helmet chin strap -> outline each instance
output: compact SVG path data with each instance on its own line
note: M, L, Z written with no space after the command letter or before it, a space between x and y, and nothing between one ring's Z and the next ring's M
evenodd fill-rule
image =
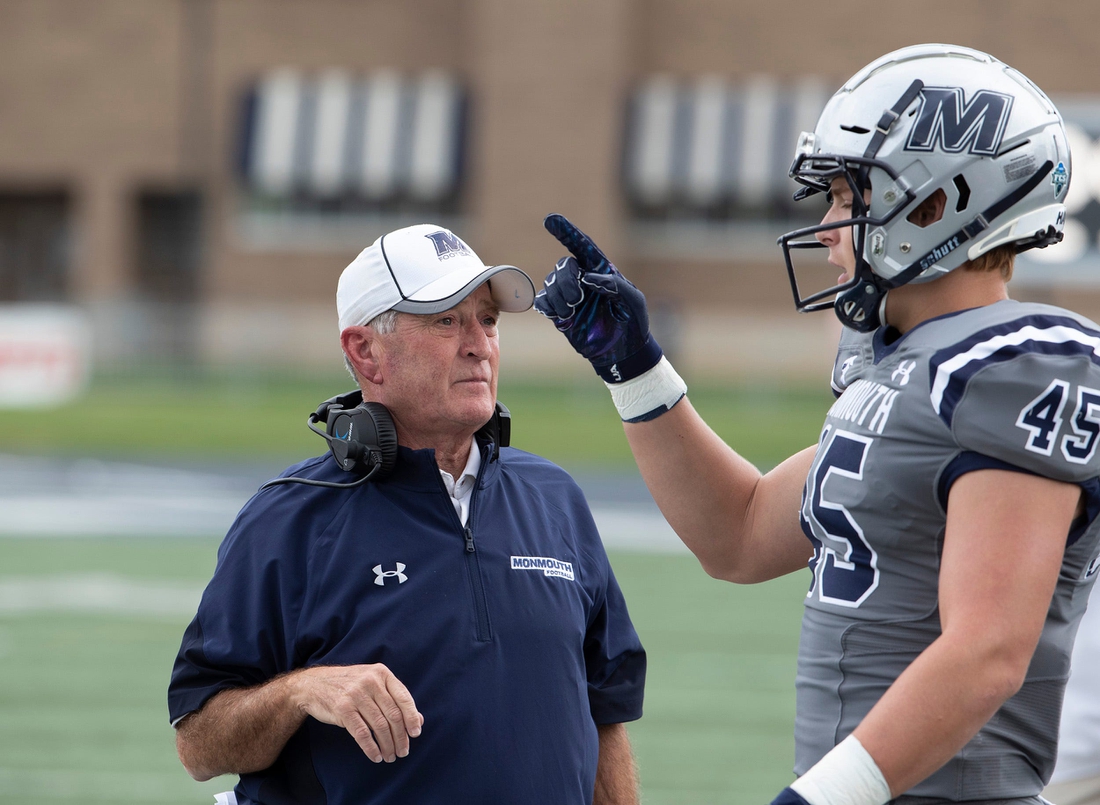
M862 333L872 332L884 323L885 302L886 294L889 289L881 286L882 280L872 273L869 266L861 259L859 269L860 281L850 289L839 294L834 303L834 310L838 318L844 326Z

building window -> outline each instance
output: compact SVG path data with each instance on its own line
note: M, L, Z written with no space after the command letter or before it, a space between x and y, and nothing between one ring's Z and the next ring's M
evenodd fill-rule
M71 214L69 195L63 192L16 193L0 192L0 302L61 302L69 299Z
M137 201L137 239L136 284L139 295L146 301L165 303L190 303L198 298L201 255L201 198L198 192L165 192L147 191L139 194Z
M338 70L311 77L285 68L265 77L248 96L241 164L242 175L255 203L275 208L296 208L305 210L454 211L460 194L465 110L464 94L452 76L434 71L414 78L386 70L360 79Z
M198 308L202 254L202 197L198 192L147 190L136 195L135 288L138 305L134 312L142 326L142 337L131 345L136 357L148 360L166 360L185 365L198 359Z
M660 75L640 85L629 100L624 155L624 188L632 213L639 218L728 220L785 217L792 212L791 195L797 187L787 176L799 132L812 129L829 95L822 81L810 78L786 87L764 76L736 85L711 75L684 82Z

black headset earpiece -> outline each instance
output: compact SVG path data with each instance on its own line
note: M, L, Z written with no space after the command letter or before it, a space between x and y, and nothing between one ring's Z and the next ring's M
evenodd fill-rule
M308 418L306 426L325 439L338 466L344 471L365 473L361 479L348 483L337 483L297 477L284 477L270 480L260 488L289 483L295 483L334 488L348 488L360 485L370 480L380 480L392 472L397 460L398 442L395 424L387 408L380 403L363 401L361 390L357 389L325 400ZM490 461L498 459L500 448L510 446L510 411L498 400L492 418L476 433L493 444ZM325 431L316 426L319 422L325 422Z
M355 390L326 400L310 417L307 426L327 440L333 456L340 468L348 472L371 473L372 480L380 480L391 472L396 463L398 443L396 429L391 415L384 405L374 402L363 402L361 390ZM325 432L318 428L315 423L325 421Z
M267 482L260 488L289 483L300 483L308 485L342 489L358 486L370 480L379 480L389 474L396 464L398 449L397 433L392 417L384 405L374 402L363 402L361 391L357 389L326 400L308 417L307 426L325 439L338 466L344 471L364 473L363 477L348 483L340 483L295 477L278 478ZM319 422L325 422L325 431L316 426Z

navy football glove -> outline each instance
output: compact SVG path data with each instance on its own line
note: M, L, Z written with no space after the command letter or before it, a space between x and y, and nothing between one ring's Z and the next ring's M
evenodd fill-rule
M809 805L808 801L799 794L789 787L787 787L780 792L770 805Z
M619 383L637 377L657 364L662 356L662 350L649 332L649 320L644 295L617 270L590 238L560 214L550 214L544 220L544 227L565 246L572 256L562 258L544 282L544 287L535 297L534 308L553 322L577 352L590 361L598 374L608 383Z

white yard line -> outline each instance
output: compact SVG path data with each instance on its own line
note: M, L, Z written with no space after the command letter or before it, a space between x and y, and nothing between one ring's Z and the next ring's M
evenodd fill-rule
M86 459L68 462L52 458L0 455L0 536L57 537L149 536L154 537L222 537L260 482L255 477ZM608 549L656 552L682 552L686 550L645 493L635 501L631 483L641 486L640 478L619 484L628 490L628 500L622 499L622 490L608 492L603 486L587 490L596 522Z
M50 612L71 613L112 614L157 619L179 619L195 615L202 591L202 586L159 580L136 580L109 574L62 574L45 576L0 576L0 616L25 615Z

